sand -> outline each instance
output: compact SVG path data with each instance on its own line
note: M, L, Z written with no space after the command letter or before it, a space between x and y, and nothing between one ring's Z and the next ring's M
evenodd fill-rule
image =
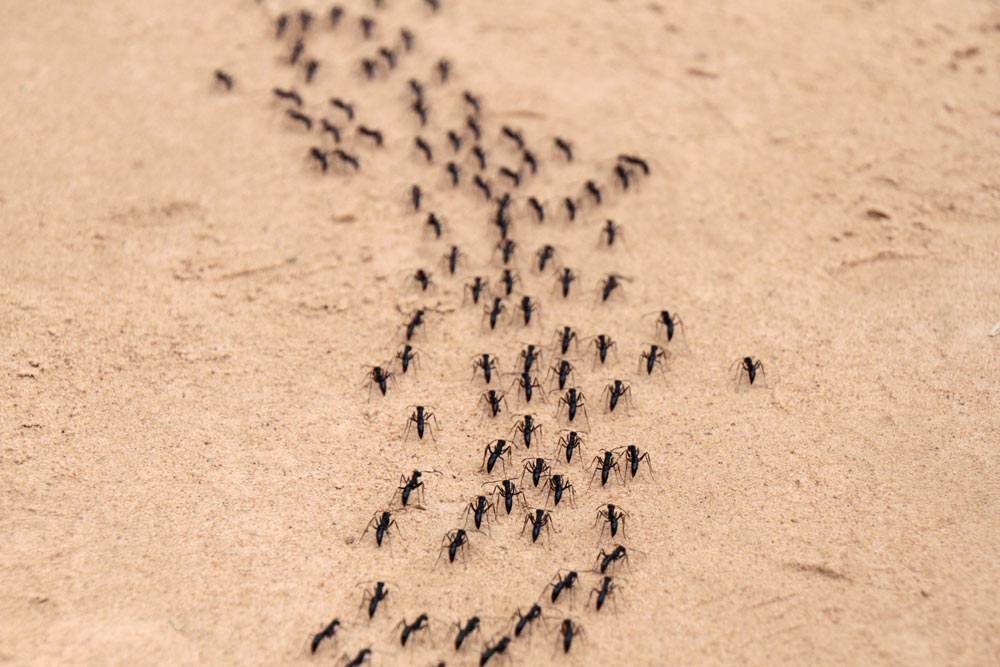
M642 1L448 2L436 17L416 1L388 0L378 31L409 25L419 41L402 70L370 84L349 68L378 42L336 37L321 25L309 45L324 62L311 86L280 62L285 52L270 35L278 4L110 1L8 4L0 12L0 279L3 376L0 391L0 660L13 664L325 664L371 644L376 664L474 664L482 641L497 636L516 607L526 611L560 567L581 572L581 590L549 612L549 625L512 644L513 664L995 664L1000 662L1000 455L1000 337L987 335L1000 317L999 9L988 1L668 2ZM444 532L462 525L462 509L492 476L478 472L485 442L508 434L513 414L490 420L476 407L484 382L470 380L474 353L495 352L508 373L523 342L547 345L561 324L617 339L617 356L596 369L586 344L573 354L588 402L590 437L581 459L556 467L574 482L577 506L554 509L555 533L535 544L520 534L523 511L472 535L465 564L434 563ZM555 203L596 173L607 182L602 206L585 203L578 221L515 222L523 289L543 305L536 327L482 327L482 308L461 304L467 275L499 275L487 208L470 186L456 190L411 149L417 121L406 109L405 79L414 74L427 81L437 150L446 153L443 131L462 122L461 89L481 94L492 156L516 155L496 134L503 123L520 127L540 157L540 174L514 194L536 193ZM334 116L324 100L334 93L357 100L359 115L387 135L381 152L351 137L363 170L322 174L304 155L316 138L285 118L270 89L297 86L312 113ZM586 605L596 553L613 545L594 522L597 505L611 501L626 509L630 568L616 571L621 597L600 612ZM403 339L398 327L418 304L436 308L415 339L422 365L370 399L363 366L390 361ZM444 473L426 476L426 509L398 513L399 530L381 550L363 530L372 513L387 506L401 475L416 468ZM654 474L602 488L583 464L605 449L630 444L649 452ZM638 354L656 333L648 313L664 307L682 314L686 336L671 342L666 376L637 373ZM546 241L581 275L574 297L558 299L552 278L530 272L531 254ZM417 180L446 222L446 239L435 241L408 207L407 188ZM625 192L611 188L610 170L623 150L647 156L652 172ZM364 581L391 582L392 604L369 624L358 613ZM403 436L408 404L434 405L436 441ZM767 384L736 390L729 365L744 354L763 360ZM483 617L483 637L456 655L447 624L476 613ZM544 424L542 452L551 457L559 429L555 395L527 406ZM632 410L605 413L600 392L611 377L632 383ZM425 611L434 635L402 648L392 626ZM568 656L557 650L556 626L568 615L586 630ZM468 262L458 278L448 277L438 259L451 242L465 248ZM600 304L597 281L611 271L628 276L620 298ZM626 230L621 248L599 249L598 228L609 217ZM346 625L312 657L309 639L336 615ZM427 297L406 284L418 266L434 273L438 291ZM577 160L564 167L550 141L558 134L574 140ZM449 85L430 84L431 66L442 55L455 64ZM212 84L217 66L237 78L232 93ZM352 18L370 4L344 2Z

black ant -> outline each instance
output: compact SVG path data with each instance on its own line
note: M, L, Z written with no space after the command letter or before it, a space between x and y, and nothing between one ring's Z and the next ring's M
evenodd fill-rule
M350 104L339 98L330 98L330 104L335 107L342 110L347 116L349 121L354 121L354 108L352 104Z
M473 182L482 192L486 200L490 200L492 197L492 191L489 183L484 180L480 175L476 174L473 178Z
M341 161L351 165L355 171L360 170L360 162L358 158L340 149L334 149L333 154L341 160Z
M331 25L331 27L337 27L343 14L343 9L340 5L336 5L331 8L329 16Z
M636 445L629 445L625 448L626 470L634 480L639 468L639 464L644 460L646 464L651 477L653 474L650 460L650 456L648 452L641 453Z
M473 147L472 152L476 158L478 162L480 171L486 169L487 163L486 154L484 150L478 145Z
M571 504L575 506L575 491L573 485L566 479L564 475L556 474L551 476L548 482L549 489L547 495L547 501L550 494L553 498L554 505L557 507L565 492L570 492L571 496Z
M451 62L446 59L440 59L436 65L436 69L441 83L446 83L450 75L451 69Z
M564 653L569 653L574 637L582 635L583 629L578 625L574 624L572 620L566 617L561 624L560 628L560 632Z
M630 183L630 178L629 173L621 164L617 164L614 169L615 173L622 185L623 190L628 190Z
M548 371L556 381L560 391L564 390L567 382L572 374L575 378L575 369L571 362L566 359L561 359L558 364L551 367Z
M512 616L511 620L517 619L514 629L514 633L515 637L519 637L524 630L534 621L542 618L543 612L541 606L536 603L529 609L527 613L522 615L519 609L515 611L514 615Z
M347 656L345 653L344 659L346 660L345 667L359 667L366 662L371 662L372 650L370 647L361 650L354 659L347 660Z
M742 384L744 374L748 380L750 385L753 385L758 371L767 383L763 364L759 359L755 361L752 357L748 356L737 360L731 365L730 370L734 367L738 366L737 371L737 387Z
M453 130L449 130L447 133L447 137L453 149L453 151L457 153L460 150L462 142L461 137Z
M371 80L375 78L378 70L378 63L376 60L369 58L365 58L361 60L361 65L367 79Z
M488 501L487 496L479 495L475 499L466 506L465 513L466 517L471 511L473 518L474 524L477 530L481 528L481 525L484 518L489 519L489 513L492 509L494 520L496 519L496 508L494 504Z
M602 394L602 400L605 395L608 399L608 411L613 413L620 399L624 398L626 404L631 404L631 389L629 385L623 381L616 379L613 383L606 386Z
M372 385L377 385L382 395L385 396L388 388L387 382L390 380L395 384L394 374L379 366L375 366L366 374L369 378L369 399L370 401Z
M530 473L533 486L537 488L540 483L543 476L549 476L551 473L551 467L544 458L539 457L537 458L527 458L522 460L523 468L521 479L523 483L524 474Z
M502 497L504 501L504 506L507 516L512 512L514 498L517 497L521 500L522 506L526 506L526 500L523 492L518 490L512 479L505 479L495 484L492 494L498 498ZM488 482L484 484L489 484L494 482Z
M567 463L571 463L574 452L578 449L582 448L582 438L579 432L570 430L564 430L565 435L561 435L557 444L557 452L565 449L565 454Z
M359 25L361 28L365 39L371 38L375 23L375 19L367 16L362 16L359 20Z
M543 222L545 217L544 208L540 201L536 197L531 196L528 201L535 213L537 220L539 223Z
M613 451L605 451L603 455L595 456L592 462L594 464L594 472L591 479L591 485L598 472L600 472L601 478L601 487L605 486L613 469L620 482L622 481L621 470L617 459Z
M536 251L535 255L537 263L537 270L540 272L544 272L548 263L554 260L555 256L555 249L551 244L545 244Z
M375 538L378 546L381 547L383 540L389 533L390 527L394 526L398 527L396 520L392 518L391 512L388 510L376 512L368 524L361 537L363 539L364 536L374 525L375 529Z
M599 571L601 574L605 574L608 568L619 561L623 561L627 565L629 565L628 555L625 547L619 544L610 553L606 553L602 548L596 560L600 562Z
M507 407L507 403L504 393L492 389L482 393L479 402L485 402L492 417L497 417L502 411L500 406L501 402Z
M558 275L558 285L560 286L563 299L568 298L572 282L576 280L577 278L576 274L569 267L564 267Z
M517 366L521 368L523 373L529 373L536 362L540 361L541 357L541 349L533 344L529 344L519 352Z
M473 303L478 304L480 297L484 291L489 292L489 281L479 276L476 276L471 283L467 283L465 286L465 291L469 292L472 296Z
M408 85L410 89L418 99L423 98L423 89L422 84L417 80L413 78L408 80Z
M516 283L520 282L520 279L517 273L512 271L509 269L504 269L501 274L499 281L503 287L506 296L510 296Z
M421 127L426 126L428 118L428 109L425 105L422 98L415 99L409 108L417 115L420 120Z
M426 291L434 285L430 274L423 269L417 269L411 277L412 280L420 287L421 291Z
M564 204L566 208L569 221L575 221L577 209L577 204L573 199L569 197L564 197Z
M494 467L498 460L506 471L506 464L504 461L504 455L509 462L511 451L511 447L507 444L506 440L501 439L497 439L486 445L483 456L483 462L480 468L481 472L485 467L486 473L492 473Z
M396 59L397 61L396 53L392 50L386 47L380 47L378 50L379 55L385 60L387 65L389 69L394 69L396 65Z
M305 68L305 77L306 83L311 83L320 64L319 60L311 59L306 63Z
M616 238L621 235L622 228L613 221L608 219L602 228L600 234L600 238L602 241L606 241L606 245L609 247L613 246Z
M611 538L615 538L620 527L623 534L625 533L625 521L629 514L610 502L606 505L598 507L595 523L603 518L610 531ZM601 534L603 538L605 527L602 523Z
M216 81L220 83L225 87L227 91L232 90L234 83L232 76L226 72L220 69L216 69L214 73Z
M313 637L311 644L311 653L315 654L320 644L324 639L333 637L336 631L337 627L341 624L339 619L333 619L327 626Z
M326 154L319 148L314 146L315 147L311 147L309 155L318 162L320 163L322 171L325 172L328 170L328 159Z
M514 187L518 187L520 185L521 177L519 173L512 170L507 167L501 167L499 170L499 174L508 178L512 183Z
M525 414L521 419L515 423L511 430L513 432L520 432L526 449L530 449L534 435L537 431L541 435L542 429L542 425L536 423L534 417L530 414Z
M541 389L541 385L537 378L533 378L528 371L525 371L517 374L514 384L517 384L523 392L526 402L530 404L533 394L535 388Z
M660 310L657 314L656 326L657 334L661 327L665 330L668 342L670 343L678 327L683 335L684 331L684 325L679 315L673 314L667 310Z
M460 650L464 640L474 632L478 631L480 624L480 618L477 616L473 616L467 620L464 626L460 623L454 624L458 631L454 643L456 651Z
M362 135L373 139L376 145L380 147L383 145L383 134L378 130L369 128L362 125L357 128L357 132Z
M403 43L404 51L411 51L413 47L414 43L414 36L412 32L408 29L404 27L400 31L400 37Z
M531 532L532 542L536 542L541 533L541 529L545 528L551 541L551 533L554 522L550 511L542 509L536 509L526 514L521 533L522 536L530 521L532 528Z
M537 301L528 296L523 296L519 304L518 308L521 312L524 326L530 326L531 319L534 312L538 311L540 307Z
M293 89L285 90L278 88L273 88L273 94L279 98L292 101L299 107L301 107L303 103L301 96Z
M665 373L665 368L664 361L668 351L654 344L650 344L650 350L641 352L639 362L641 367L644 360L647 375L651 375L654 368L659 365L661 373Z
M451 275L454 275L458 267L459 262L463 255L457 245L452 245L449 250L444 256L444 260L448 270Z
M592 588L588 601L589 605L590 598L596 594L595 609L599 612L607 598L615 593L617 586L613 581L611 576L605 575L599 587Z
M340 130L327 119L322 117L321 123L323 131L329 133L333 138L335 142L339 144L341 140Z
M422 191L419 185L415 184L411 186L411 201L414 211L419 211L421 203L422 197Z
M577 333L569 326L563 326L562 328L556 330L556 335L558 338L560 354L565 355L569 350L570 344L579 340Z
M312 130L313 120L307 115L293 109L286 109L286 115L293 120L301 123L305 126L307 130Z
M506 309L506 308L501 297L494 298L492 306L486 306L484 309L484 315L488 315L490 327L491 330L495 329L500 316Z
M463 562L465 561L465 548L469 543L467 531L463 529L457 529L447 532L442 540L442 546L437 559L440 560L441 554L447 551L448 555L449 563L454 563L456 555L461 551Z
M452 182L453 188L459 184L460 175L460 171L458 165L454 162L447 162L446 168L450 176Z
M395 354L395 359L400 361L401 370L404 374L408 371L411 361L417 368L417 358L419 354L413 346L409 344L404 344L403 348Z
M430 434L431 438L436 440L434 433L429 420L433 420L435 428L438 427L436 418L433 412L428 411L426 406L419 405L415 406L408 406L415 408L406 422L406 427L404 433L404 437L409 434L410 424L415 424L418 438L422 440L424 436L425 430Z
M510 239L503 239L496 244L495 249L501 251L502 263L506 265L513 259L517 247L517 243Z
M650 171L648 164L642 159L636 156L622 154L618 156L618 160L641 168L645 175L649 175Z
M276 20L276 38L281 38L284 33L286 29L288 24L289 18L287 14L281 14Z
M601 191L593 180L588 180L585 185L585 187L588 192L595 200L596 204L600 205L602 202L602 198Z
M537 160L533 153L527 150L525 150L522 157L525 164L527 164L532 174L537 174L538 165Z
M424 0L426 4L430 7L433 12L436 12L440 10L440 4L439 0Z
M417 327L424 326L424 318L426 311L423 309L417 309L406 326L405 335L407 341L411 340L417 328Z
M479 663L480 667L484 667L487 662L495 655L504 654L508 648L511 640L509 636L504 636L492 646L488 645L481 653Z
M589 417L586 410L585 403L585 397L582 391L575 387L567 390L565 395L560 397L557 411L561 405L565 404L567 409L567 416L570 423L574 420L578 411L582 411L589 424Z
M305 46L303 39L299 37L294 44L291 52L289 58L289 65L295 65L302 54L304 52Z
M372 591L366 589L363 593L361 607L364 607L367 601L367 612L369 618L373 618L379 604L381 602L387 598L389 592L384 581L378 581Z
M466 124L467 128L471 131L476 142L480 141L481 137L481 128L479 124L473 116L467 116L466 120Z
M299 12L300 25L303 32L307 31L312 21L312 13L304 9Z
M554 142L558 149L563 152L568 162L573 162L573 155L572 146L566 141L558 137L554 138Z
M432 150L425 140L421 137L417 136L414 141L417 148L423 153L425 157L427 162L430 163L433 161L433 157Z
M474 357L473 364L473 379L478 369L482 369L484 380L488 385L491 381L493 371L497 370L497 360L488 353L483 353Z
M610 274L599 282L599 286L601 294L601 301L606 303L613 294L615 290L621 288L623 280L630 280L618 274Z
M525 148L523 135L519 132L506 125L502 127L502 135L514 141L520 151Z
M463 97L466 103L471 106L473 110L476 114L480 113L481 109L481 102L479 98L471 93L471 92L467 90L463 92Z
M423 496L424 482L420 481L421 476L428 473L441 474L440 472L434 470L430 471L424 471L414 470L408 479L405 475L401 475L400 480L401 486L398 486L393 498L394 502L397 494L399 495L401 504L404 508L408 505L410 496L415 490L420 494L419 502L422 507L423 503Z
M408 623L404 617L395 627L396 629L401 628L400 642L402 646L405 646L409 637L415 635L418 631L425 630L429 630L428 622L430 617L425 613L421 613L412 624Z
M442 226L442 222L434 212L430 212L426 221L425 225L431 229L437 239L440 239L443 231Z
M617 348L616 342L608 336L604 334L599 334L593 339L593 343L597 351L600 362L602 365L606 362L609 351Z
M546 586L546 590L551 587L550 601L554 605L563 591L575 591L575 586L579 579L579 574L575 571L569 571L564 577L557 573L551 582Z

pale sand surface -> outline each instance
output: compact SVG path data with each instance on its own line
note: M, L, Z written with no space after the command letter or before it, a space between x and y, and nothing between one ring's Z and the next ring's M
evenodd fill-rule
M345 70L373 46L319 29L311 46L324 62L312 87L283 65L267 19L280 9L238 1L109 2L8 2L0 10L0 348L0 660L14 664L234 664L323 663L372 643L377 664L474 663L473 649L456 658L443 625L479 612L491 637L517 607L528 608L558 568L590 569L599 548L593 510L610 499L627 509L631 572L621 570L618 610L584 607L598 576L586 572L573 607L561 602L548 629L513 644L513 664L995 664L1000 661L1000 338L987 335L1000 316L1000 9L989 1L445 1L435 18L416 1L389 0L379 29L408 24L418 36L417 51L391 80L370 84ZM514 516L473 537L467 565L432 567L443 533L461 524L461 508L489 477L477 471L485 442L505 434L514 417L492 423L474 410L482 383L469 383L471 355L492 350L509 372L521 342L545 342L560 323L618 339L618 357L602 370L581 347L578 382L590 398L587 461L603 449L633 443L650 452L656 478L601 489L578 463L560 466L577 485L577 509L560 505L551 542L530 545ZM626 194L612 191L576 223L517 224L524 289L543 303L541 327L481 332L481 308L462 308L462 280L446 278L437 260L448 241L466 247L471 271L498 275L485 208L473 190L452 191L443 170L428 171L410 148L417 122L405 109L404 80L428 72L440 54L456 64L450 87L430 86L433 137L461 121L460 90L478 91L494 156L513 155L495 137L503 122L522 128L542 160L542 171L526 189L554 201L595 173L607 174L621 150L648 156L653 173ZM358 101L359 114L387 135L381 153L349 139L365 160L361 174L320 174L303 156L315 140L284 120L269 90L295 84L318 115L334 92ZM439 307L415 342L425 354L421 370L369 403L362 366L391 358L404 312L422 303ZM401 472L440 469L427 479L427 510L402 513L391 550L358 538L372 513L387 504ZM687 346L675 345L666 380L636 374L637 354L654 329L641 315L666 306L684 317ZM563 303L527 265L532 251L548 240L581 275L578 295ZM407 205L406 188L417 179L449 225L447 241L431 241ZM395 602L369 625L356 616L363 580L394 583ZM433 404L440 424L435 443L401 438L408 404ZM440 622L432 639L402 650L391 626L424 610ZM746 353L764 360L768 385L736 392L727 366ZM610 376L631 380L635 404L629 414L603 414L600 391ZM609 270L633 277L621 301L598 307L594 285ZM568 657L556 652L555 623L569 613L587 632ZM405 288L405 274L421 265L437 274L439 291L427 299ZM311 658L308 639L335 615L353 624ZM625 226L625 248L598 250L598 226L608 216ZM578 160L562 168L550 143L556 133L574 139ZM550 452L557 434L553 400L536 408ZM216 66L238 78L231 94L211 85Z

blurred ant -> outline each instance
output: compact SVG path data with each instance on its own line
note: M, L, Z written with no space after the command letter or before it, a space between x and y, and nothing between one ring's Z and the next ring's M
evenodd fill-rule
M381 147L383 144L383 134L378 130L367 127L363 125L357 128L357 132L362 135L372 139L377 146Z
M563 298L568 298L571 285L577 278L576 274L569 267L564 267L560 273L558 274L557 283L561 290Z
M542 429L542 425L535 422L535 418L530 414L524 414L522 419L516 422L510 432L520 432L526 449L530 449L534 435L537 431L541 435Z
M466 506L464 513L467 522L469 513L472 513L474 525L477 530L481 528L481 525L484 518L489 522L489 512L493 511L493 520L496 521L496 508L494 504L490 502L486 496L480 495Z
M542 619L543 613L542 607L536 603L530 608L526 614L522 614L519 609L515 611L511 618L512 622L516 618L517 620L514 626L514 633L515 637L519 637L524 630L532 623L536 620Z
M572 162L573 160L573 153L571 145L566 141L558 137L554 138L554 142L558 149L563 152L565 156L567 161Z
M340 130L327 119L322 117L321 123L324 132L329 133L333 138L335 142L339 144L341 140Z
M412 624L403 619L395 626L394 630L401 628L400 642L402 646L405 646L410 636L415 636L420 630L429 631L428 621L430 620L426 613L421 613Z
M293 109L286 109L286 115L293 120L302 123L306 128L306 129L311 131L313 123L312 119L307 115Z
M486 153L484 151L479 145L473 146L472 153L476 158L479 165L479 170L485 170L487 165Z
M564 653L569 653L573 639L578 636L582 636L584 630L578 625L574 624L571 619L567 618L562 621L560 628L561 641Z
M655 344L651 344L648 352L644 351L640 353L639 362L640 369L643 365L643 361L645 361L645 367L647 375L651 375L654 368L658 365L662 374L666 372L664 361L667 355L667 350L661 348Z
M348 660L348 656L346 654L342 657L345 661L345 667L360 667L363 663L371 661L372 650L370 647L362 649L353 659Z
M528 510L523 523L521 532L522 536L530 521L532 529L531 530L532 543L535 543L540 535L543 528L546 530L550 541L554 523L551 512L543 509Z
M512 271L509 269L504 269L501 274L499 281L503 287L506 296L510 296L513 291L515 284L520 282L520 279L517 273Z
M363 593L360 607L363 608L367 602L367 611L369 619L373 618L379 604L387 598L389 590L384 582L378 581L370 592L367 588Z
M564 197L564 204L567 211L568 218L570 222L575 221L577 209L577 204L573 199L569 197Z
M301 96L293 89L286 90L278 88L274 88L273 93L276 97L294 102L296 106L301 107L303 103Z
M474 357L473 364L473 379L478 369L482 369L483 376L486 383L489 384L492 378L492 373L498 369L498 365L496 359L487 353L483 353Z
M432 439L436 440L430 421L433 420L434 427L439 429L435 414L429 411L426 406L418 405L411 405L414 409L407 421L404 433L404 438L408 435L411 424L415 424L416 432L419 439L423 439L425 431L428 432Z
M638 472L639 466L642 461L646 462L649 473L652 478L653 472L651 467L650 456L648 452L641 453L636 445L629 445L625 447L626 469L632 479L634 479ZM626 475L626 479L630 478Z
M549 489L547 495L546 503L548 502L548 498L551 494L555 506L558 506L565 492L570 492L571 504L575 506L576 502L575 497L575 491L573 486L562 474L556 474L551 476L548 482Z
M476 142L480 141L481 137L481 128L479 124L473 116L467 116L466 120L466 124L467 128L471 131ZM481 160L481 162L485 162L485 160ZM484 166L480 168L486 168Z
M541 273L544 272L549 262L554 260L555 256L555 249L551 244L546 244L539 248L535 253L537 270Z
M404 375L407 372L412 362L415 368L419 365L417 364L419 353L413 346L407 343L403 347L400 351L397 351L394 358L400 361L401 370Z
M620 162L624 162L628 164L640 167L645 175L649 175L650 171L648 164L642 159L636 156L622 154L617 157Z
M483 456L483 462L480 468L480 472L485 468L487 474L492 473L494 466L499 460L506 473L506 464L504 460L504 455L509 462L511 454L511 447L507 444L506 440L501 439L497 439L486 445Z
M354 106L339 98L331 98L329 103L333 106L343 111L347 116L349 121L354 121Z
M418 501L419 505L414 506L422 508L424 501L424 482L420 481L420 477L425 474L443 474L436 470L424 471L414 470L408 479L404 474L400 478L400 485L394 494L390 504L394 503L398 494L400 501L403 508L408 506L411 494L415 491L418 493Z
M430 163L433 161L433 156L431 148L423 138L418 136L419 137L415 137L414 142L417 148L423 153L425 157L427 162Z
M446 168L450 176L453 187L456 187L459 183L460 176L460 172L459 168L455 162L451 161L447 163Z
M575 592L575 587L579 579L579 574L575 571L569 571L564 577L558 572L553 579L546 587L544 591L548 591L551 587L550 599L551 603L555 604L561 594L565 591Z
M523 373L529 373L536 362L539 362L541 358L541 349L533 344L529 344L522 349L518 356L518 360L515 367L521 368Z
M436 69L441 83L446 83L450 75L451 69L451 63L449 60L441 58L436 65Z
M492 191L489 183L484 180L480 175L476 174L473 178L473 182L480 190L483 194L486 200L490 200L492 197Z
M528 296L523 296L519 304L518 308L521 312L523 321L525 327L530 326L532 314L540 309L540 307L537 301Z
M602 393L602 402L607 396L608 406L608 412L614 411L620 399L625 398L625 405L631 405L631 388L628 384L621 380L615 379L613 383L607 385Z
M341 625L340 620L335 618L322 630L313 637L311 644L311 653L315 654L321 642L326 638L332 638L336 632L337 626Z
M308 10L302 9L299 13L300 25L303 32L307 31L311 23L312 19L312 14Z
M391 380L396 385L394 374L381 367L376 365L369 370L366 375L369 379L368 385L369 391L369 401L371 397L372 386L376 384L384 397L388 387L387 382Z
M479 403L485 403L490 414L495 419L502 411L500 407L501 401L506 409L509 411L504 393L492 389L482 393Z
M467 90L463 92L463 97L466 103L471 106L473 110L476 114L480 113L481 107L481 103L480 99L471 93L471 92Z
M519 131L517 131L506 125L502 127L502 134L513 141L517 146L519 150L523 150L525 146L523 136Z
M620 182L623 190L628 190L630 183L630 178L629 173L621 164L617 164L614 169L614 171Z
M613 221L608 219L602 228L600 234L600 241L606 241L607 248L613 246L615 241L622 233L622 228Z
M539 457L537 458L526 458L522 460L523 466L521 477L522 484L525 473L530 473L533 486L537 488L543 476L548 477L551 475L551 467L544 458Z
M481 654L479 663L480 667L484 667L491 658L496 655L504 654L508 648L511 640L509 636L504 636L492 646L487 644Z
M375 526L375 538L378 546L381 547L384 538L388 536L390 528L394 525L398 530L398 525L395 519L393 519L390 510L383 510L375 513L369 522L361 537L363 539L368 530Z
M380 47L378 50L379 55L385 60L387 65L389 69L394 69L396 65L396 53L390 49L386 47Z
M410 107L411 109L419 118L421 127L426 126L428 118L428 110L423 101L423 98L418 98L413 101Z
M216 81L224 86L227 91L232 90L234 84L233 77L226 72L220 69L216 69L214 73Z
M278 38L282 37L288 25L289 17L287 14L281 14L276 20L276 33L275 37Z
M413 184L410 191L411 197L411 201L414 211L419 211L421 203L422 197L422 191L419 185Z
M505 265L509 263L513 258L517 247L517 243L510 239L502 239L496 244L495 249L501 252L502 263Z
M360 170L360 162L358 158L340 149L335 149L332 154L339 158L343 162L351 165L355 171Z
M613 451L605 451L602 455L594 457L592 461L594 473L593 471L590 486L599 471L601 478L601 487L605 486L609 478L611 472L614 471L620 482L623 482L620 467L616 456Z
M495 329L501 315L506 311L506 307L501 297L495 297L492 306L484 306L484 317L488 316L489 325L491 330Z
M448 555L449 563L454 563L456 556L461 552L463 564L465 563L465 550L469 542L467 531L463 529L455 529L446 533L442 540L442 545L439 553L438 558L435 562L435 566L444 552L447 551Z
M632 280L618 274L609 274L606 278L602 279L599 283L602 302L607 302L608 300L613 294L615 290L621 288L621 281L626 280Z
M569 326L563 326L562 328L556 330L555 335L558 339L560 354L565 355L569 350L570 344L574 342L578 343L579 338L575 330L574 330Z
M596 349L598 358L601 364L606 363L608 352L613 350L617 353L617 343L607 335L603 334L600 334L593 338L593 344Z
M452 625L458 630L454 643L456 651L460 650L464 640L474 632L479 632L480 618L477 616L473 616L467 620L464 626L459 622Z
M315 147L311 147L309 155L318 162L320 163L322 171L325 172L328 170L328 159L326 154L319 148L314 146Z
M374 79L378 71L378 63L376 60L369 58L365 58L361 60L361 66L366 78L370 80Z
M519 498L522 504L522 507L526 507L526 502L524 493L518 490L517 487L512 479L505 479L498 482L485 482L484 486L488 484L495 484L492 494L498 498L503 498L506 514L509 516L513 508L513 503L515 498Z
M748 379L749 385L753 385L758 371L763 378L766 386L766 377L763 364L759 359L755 361L752 357L748 356L741 359L737 359L730 367L731 372L733 368L738 366L736 376L736 383L737 389L742 384L744 376Z
M365 39L371 38L375 23L375 19L367 16L362 16L359 20L359 25L361 28Z
M540 201L536 197L531 196L528 201L534 212L539 223L543 222L545 217L544 208Z
M474 304L478 304L480 297L484 291L488 293L489 291L489 281L479 276L476 276L471 283L466 283L464 287L465 292L470 293Z
M565 433L565 435L560 435L556 448L558 453L564 450L567 463L571 463L574 452L578 449L582 449L582 440L580 432L571 430L564 430L560 433Z
M599 568L599 572L603 575L610 566L617 564L618 561L622 561L630 568L628 556L626 548L619 544L609 553L606 553L602 548L596 560L600 563Z
M617 585L613 581L611 576L605 575L600 585L591 590L590 596L588 596L588 605L591 597L596 594L595 610L600 611L605 602L608 597L613 595L617 589Z
M568 390L565 395L560 397L557 407L557 412L562 405L566 405L568 421L572 422L575 418L578 411L582 411L589 425L589 417L586 410L585 403L585 397L582 391L575 387Z
M294 44L291 52L289 58L289 65L295 65L302 54L304 52L305 46L303 39L299 37Z
M314 59L310 59L305 66L305 79L306 83L311 83L320 64L318 60Z
M514 187L518 187L520 185L521 177L519 173L512 170L504 166L499 169L499 174L508 178L512 183Z
M423 89L422 85L417 79L412 78L408 80L408 85L410 89L418 99L423 99Z
M412 32L408 29L404 27L400 31L400 37L403 43L404 51L411 51L413 47L414 43L414 36Z
M601 191L593 180L588 180L585 185L587 191L594 199L596 204L600 205L602 202L602 198Z
M557 365L550 367L549 373L556 381L559 391L564 390L567 382L572 375L575 380L575 369L571 362L566 359L561 359Z
M447 137L452 146L454 152L458 152L460 150L462 142L461 137L453 130L449 130L447 133Z
M422 268L416 270L410 277L414 284L418 286L421 290L426 292L429 289L434 286L431 275Z
M342 16L344 11L342 7L338 5L331 8L329 16L331 25L331 27L337 27Z
M426 4L430 7L433 12L436 12L440 10L440 4L439 0L424 0Z
M661 328L665 331L668 343L672 340L677 329L679 328L683 336L684 333L684 325L679 315L675 313L671 314L670 310L661 310L655 313L657 317L656 322L656 333L659 334Z
M527 164L532 174L537 174L538 165L537 160L533 153L527 150L525 150L522 157L525 164Z
M443 227L442 222L438 216L433 212L429 213L425 224L433 233L436 239L440 239L443 232Z
M412 337L418 327L425 326L424 317L426 313L426 309L417 309L413 314L410 320L405 327L405 336L407 341L411 340Z
M601 533L602 538L605 528L605 524L609 528L611 537L615 538L620 527L624 537L625 531L625 521L629 514L613 504L609 503L598 507L595 524L603 518L606 522L602 524Z

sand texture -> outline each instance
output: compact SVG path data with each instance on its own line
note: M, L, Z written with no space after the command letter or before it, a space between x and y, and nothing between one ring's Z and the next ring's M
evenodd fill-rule
M987 0L764 2L757 0L445 0L436 14L422 0L343 0L343 23L331 29L327 5L315 4L302 58L321 62L311 83L286 60L300 29L296 12L279 40L274 18L301 5L243 0L5 2L0 19L0 662L14 664L335 664L371 645L373 664L478 664L483 644L510 633L510 615L530 608L559 569L579 572L578 591L544 603L546 619L491 664L999 664L1000 645L1000 336L989 335L1000 316L1000 8ZM505 438L522 413L533 413L544 428L530 451L518 443L505 472L519 483L523 457L544 455L576 491L551 511L554 531L531 543L521 508L474 533L455 563L435 562L446 531L467 526L462 509L505 471L479 472L487 442ZM557 458L559 392L520 396L513 372L525 344L543 347L536 377L548 389L554 330L568 324L581 336L568 355L587 403L585 446L570 463ZM497 199L507 191L518 283L495 330L462 287L476 274L499 286ZM423 509L392 509L397 523L381 549L366 525L413 469L426 470ZM650 456L634 479L593 479L593 457L632 444ZM594 559L620 541L630 562L610 567L619 595L598 612L587 594L601 582ZM476 93L492 203L477 188L465 90ZM532 269L535 251L547 242L578 277L563 300L552 272ZM404 374L395 359L408 315L426 307L426 324L413 332L420 365ZM625 539L609 539L595 512L609 501L628 511ZM363 589L378 579L391 584L390 598L370 622L359 610ZM736 387L731 363L746 354L763 362L767 380ZM403 430L415 404L432 406L434 434L421 440ZM273 87L297 89L313 129L288 116ZM476 614L483 628L457 653L449 624ZM432 632L401 646L396 625L426 612ZM615 378L631 385L631 402L610 413L601 391ZM685 326L668 344L650 312L679 313ZM631 164L627 190L614 173L621 152L645 157L651 173ZM664 373L637 368L651 342L667 348ZM479 396L490 387L508 392L501 416L489 418ZM358 172L337 157L323 117L343 131L340 148L361 160ZM429 117L423 128L412 108L411 76L421 81ZM564 655L557 634L568 616L585 630ZM385 397L364 376L376 364L393 366ZM504 126L519 130L539 165L533 175ZM311 656L309 641L335 616L344 625ZM472 357L488 351L499 362L488 388ZM618 343L602 366L589 338L600 333ZM610 218L624 230L611 248L601 246L600 228ZM524 295L541 304L527 328L516 307ZM453 243L465 256L452 277L441 258ZM603 303L598 282L619 273L623 285ZM547 496L524 478L527 504L544 508ZM355 103L355 121L328 103L333 95ZM419 267L436 283L425 293L411 279ZM557 135L573 142L572 164L553 144ZM382 131L383 146L356 132L362 124ZM434 150L430 165L413 144L419 134ZM442 56L453 64L446 84L433 69ZM443 222L441 240L424 223L432 210ZM371 40L361 35L360 15L376 18ZM529 195L545 205L545 222L534 221ZM213 78L217 67L235 78L229 92ZM329 157L329 172L307 154L313 145ZM358 63L368 56L379 64L369 82ZM398 43L404 25L416 38L410 53ZM422 186L421 211L411 208L412 184ZM461 133L458 154L445 139L449 128ZM454 188L445 165L451 159L461 170ZM601 191L600 205L583 185L590 178ZM376 50L395 47L395 69ZM497 170L520 169L520 186ZM570 222L563 198L579 209Z

